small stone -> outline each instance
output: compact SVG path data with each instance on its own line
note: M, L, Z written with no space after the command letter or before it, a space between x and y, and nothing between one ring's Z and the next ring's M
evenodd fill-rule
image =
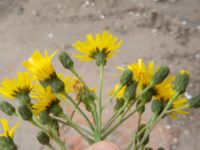
M178 143L178 139L177 138L173 138L172 141L174 144Z
M187 21L182 21L182 25L184 25L184 26L188 24Z
M86 0L82 6L82 7L86 7L90 5L90 1Z
M196 29L200 30L200 25L196 27L198 28Z
M101 14L100 17L100 19L103 19L101 20L105 19L105 15Z
M48 36L48 38L53 38L54 36L54 34L53 33L49 33Z
M166 125L166 129L169 130L171 129L171 125Z
M198 60L200 58L200 54L196 54L195 56Z
M36 10L32 10L32 14L35 16L39 16L39 14Z
M186 91L185 94L184 94L187 99L191 99L192 97L193 96L188 93Z

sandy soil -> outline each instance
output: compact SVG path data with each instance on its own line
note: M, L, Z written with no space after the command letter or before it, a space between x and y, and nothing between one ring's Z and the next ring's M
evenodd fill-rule
M136 60L141 57L146 61L153 60L159 65L166 64L170 66L173 73L182 68L187 69L191 72L191 82L189 86L187 94L192 95L199 94L200 84L200 71L199 67L200 61L200 49L199 45L200 37L200 0L100 0L4 0L0 0L0 76L1 79L8 76L11 77L18 71L22 71L21 61L25 60L35 49L48 49L52 51L56 49L65 50L72 54L75 52L70 45L78 39L83 39L86 33L93 33L104 30L112 32L123 40L122 52L111 60L106 67L106 76L104 92L106 98L114 83L118 82L117 71L115 67L117 65L123 66ZM150 145L154 147L164 146L168 150L199 150L200 145L199 141L200 135L200 120L199 116L200 112L198 111L192 111L190 116L185 116L176 121L171 121L165 118L154 131ZM32 128L28 123L24 123L17 132L16 139L20 150L32 150L45 149L38 144L35 138L35 131L38 129ZM127 144L130 134L131 128L135 126L135 118L132 118L121 128L114 133L109 139L119 145L123 150ZM97 75L98 77L98 71L93 64L86 63L82 64L77 62L76 66L80 71L81 75L93 86L98 84ZM68 131L66 140L70 145L72 150L84 149L85 144L72 130ZM64 71L56 59L54 63L58 71ZM75 118L82 124L81 118ZM17 121L10 118L11 122ZM105 114L111 114L108 110ZM143 119L148 118L148 114ZM1 114L1 117L5 115Z

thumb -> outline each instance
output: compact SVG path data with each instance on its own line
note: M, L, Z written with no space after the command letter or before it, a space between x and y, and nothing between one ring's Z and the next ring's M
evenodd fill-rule
M111 143L106 141L101 141L103 142L100 142L96 144L93 145L87 149L85 150L119 150L119 148L115 145Z

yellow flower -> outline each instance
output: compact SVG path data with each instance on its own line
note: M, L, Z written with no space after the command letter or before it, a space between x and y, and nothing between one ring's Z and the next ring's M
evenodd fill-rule
M33 113L36 115L40 114L41 112L46 110L48 111L51 105L57 102L58 101L57 99L52 92L51 88L49 85L47 88L43 88L41 85L37 85L35 89L34 88L31 94L31 97L36 101L32 106Z
M14 79L9 79L7 78L2 81L0 87L0 95L6 98L13 99L17 97L18 95L18 94L22 93L29 94L33 87L32 83L33 81L33 75L32 77L29 73L25 72L20 72L22 73L17 73L17 77Z
M13 138L14 134L20 123L19 122L14 126L10 129L7 121L5 118L1 118L0 120L4 131L4 133L0 134L0 136L9 137Z
M172 82L175 78L173 75L171 75L167 77L163 82L159 84L154 87L154 95L155 93L154 97L158 100L162 100L160 99L167 101L165 100L169 100L172 96L173 98L174 93L175 93L173 89Z
M117 100L120 100L122 98L126 88L126 86L125 86L116 94L115 98L116 96ZM114 88L110 93L110 95L112 95L117 91L120 86L120 84L116 84Z
M44 51L44 56L42 56L40 52L37 49L27 61L23 62L23 65L41 81L43 81L49 79L55 72L51 62L53 58L57 51L56 51L51 55L48 54L47 50Z
M138 81L138 87L141 89L145 88L148 84L149 85L152 80L154 72L154 62L152 61L151 60L148 64L148 66L144 66L146 65L144 64L142 59L138 59L138 63L130 64L128 65L128 69L132 71L133 73L133 81L134 79L137 83ZM121 70L125 70L125 69L121 67L116 67Z
M174 111L169 113L169 116L173 119L177 119L177 115L180 114L188 114L188 112L183 110L183 109L188 107L189 107L189 104L187 102L189 101L185 98L181 98L181 99L175 101L172 105L171 110L174 109L178 109ZM182 109L180 108L184 108Z
M81 62L82 61L90 61L94 59L95 59L96 54L101 53L103 54L106 59L108 59L115 55L119 50L120 47L122 43L122 41L118 41L118 38L108 32L104 31L101 36L100 33L98 33L96 34L96 38L91 35L93 34L89 34L86 36L87 40L82 42L78 40L77 42L73 44L73 47L81 53L82 54L78 54L74 55L75 58L79 58Z
M63 74L60 73L59 72L58 77L62 82L63 80L63 82L65 86L65 91L68 93L74 92L74 83L75 83L77 79L75 77L71 77L69 76L64 77Z

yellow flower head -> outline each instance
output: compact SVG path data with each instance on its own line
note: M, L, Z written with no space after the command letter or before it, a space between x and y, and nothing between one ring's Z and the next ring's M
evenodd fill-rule
M177 119L177 115L182 114L188 114L188 112L183 110L183 109L180 108L185 108L189 107L188 100L186 98L182 98L180 99L175 101L172 105L171 109L176 109L178 110L169 113L169 116L173 119Z
M19 122L14 126L10 129L7 121L5 118L1 118L0 120L4 131L4 133L0 134L0 136L8 137L13 138L14 134L20 123Z
M141 90L142 89L148 85L149 85L152 80L152 79L154 72L154 62L152 61L148 63L148 66L144 66L146 65L144 64L142 59L138 59L138 63L130 64L128 65L128 69L132 71L133 73L133 81L134 79L137 83L138 81L138 86ZM120 67L116 67L121 70L125 70L125 68Z
M122 43L122 41L118 41L118 38L106 31L102 32L102 35L99 33L96 34L96 37L93 37L92 34L89 34L85 37L87 38L85 42L84 40L83 42L78 40L77 42L73 44L73 47L81 53L82 54L78 54L74 55L75 58L79 58L82 61L90 61L94 59L95 59L96 54L101 53L103 53L104 57L107 59L111 58L113 56L118 52L120 47Z
M36 115L40 114L41 112L49 109L51 105L57 102L58 101L57 99L52 92L51 87L49 86L46 88L44 88L40 85L36 85L38 86L34 89L33 90L31 94L31 97L36 101L32 106L33 113Z
M74 83L75 83L77 79L74 77L66 76L65 78L63 74L59 73L58 76L59 79L64 82L65 87L65 91L68 93L74 92Z
M6 98L13 99L17 97L18 95L18 94L22 93L29 94L33 87L32 83L33 81L33 75L32 77L29 73L25 72L20 72L22 73L17 73L17 77L14 79L9 79L7 78L2 81L0 87L0 95Z
M189 76L189 72L185 70L180 70L180 74L184 75L182 74L188 74Z
M49 79L54 73L54 69L51 62L53 58L57 51L56 51L51 55L48 54L47 50L44 51L44 56L42 56L40 52L37 49L27 61L23 62L23 65L41 81L43 81Z
M82 92L83 92L84 88L84 84L79 80L75 78L74 79L72 84L73 86L73 92L77 93L76 94L76 99L79 99ZM91 92L95 93L96 91L96 87L91 87L93 88L89 88Z
M165 100L165 101L170 99L174 94L174 92L172 82L174 81L175 77L176 76L171 75L169 76L161 83L155 86L154 91L155 96L154 97L158 100L163 99L161 100Z
M122 98L126 88L126 86L125 86L116 94L115 98L116 96L117 100L120 100ZM117 91L120 86L120 84L116 84L114 88L110 93L110 95L112 95Z

